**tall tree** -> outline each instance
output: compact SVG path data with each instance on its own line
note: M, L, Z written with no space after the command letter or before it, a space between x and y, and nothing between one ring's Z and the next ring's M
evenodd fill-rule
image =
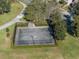
M9 12L11 7L10 1L12 0L1 0L0 3L0 12L4 13L5 12Z
M65 23L63 19L62 19L60 14L59 9L57 9L53 10L53 11L50 16L52 17L50 18L52 22L51 23L52 26L55 32L55 34L54 34L56 38L56 39L60 39L63 40L65 36L66 28L65 27Z
M72 14L79 15L79 2L74 3L76 2L74 2L70 4L69 9L69 10Z
M71 14L71 16L72 14L74 19L73 28L74 30L73 31L75 36L78 37L79 37L79 1L75 3L74 1L69 7L69 10Z
M79 16L76 16L75 14L74 19L74 35L77 37L79 37Z

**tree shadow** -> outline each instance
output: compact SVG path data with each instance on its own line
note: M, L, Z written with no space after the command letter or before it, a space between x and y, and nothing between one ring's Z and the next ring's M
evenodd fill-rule
M46 19L47 23L49 27L48 29L51 35L52 35L55 40L56 38L55 34L55 30L54 27L55 29L55 24L50 24L53 22L49 19Z

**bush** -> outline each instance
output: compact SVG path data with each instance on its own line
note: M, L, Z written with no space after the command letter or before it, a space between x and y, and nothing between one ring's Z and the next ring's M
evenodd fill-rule
M16 23L16 26L19 27L27 27L28 25L28 23L26 22L20 22Z

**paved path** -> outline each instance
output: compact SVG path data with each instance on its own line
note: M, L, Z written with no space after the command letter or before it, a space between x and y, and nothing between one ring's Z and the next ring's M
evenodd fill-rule
M19 14L19 15L16 16L12 21L8 22L1 26L0 25L0 30L2 30L16 23L17 21L18 23L23 16L24 16L23 13L23 12L27 6L25 6L27 5L19 1L19 3L23 5L23 9L22 10Z

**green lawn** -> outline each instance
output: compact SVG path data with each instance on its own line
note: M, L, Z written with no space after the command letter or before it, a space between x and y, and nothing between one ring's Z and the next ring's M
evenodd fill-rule
M11 12L3 14L4 15L0 15L0 25L1 25L12 20L15 16L16 18L16 14L17 16L18 14L22 9L23 7L20 3L16 2L17 3L12 3L11 8L12 6L11 11Z
M12 3L11 8L12 6L11 11L11 12L3 14L4 15L0 15L0 25L2 25L7 22L12 20L13 18L17 16L22 9L23 7L20 3L16 2L17 3ZM7 30L3 29L5 30L0 30L0 48L2 48L2 47L5 42L4 43L5 39L6 32L5 31ZM10 29L14 29L12 27L14 26L10 27Z
M14 48L4 47L9 45L4 42L6 41L5 38L6 33L5 30L1 30L3 31L0 31L0 35L1 33L0 38L0 58L2 59L6 59L4 58L9 59L79 59L79 40L78 39L71 36L67 34L66 38L64 39L66 40L61 41L63 40L59 41L58 40L58 45L54 47L55 46L49 47L51 46L45 47L35 47L37 48L33 47L26 47L22 48L24 47L18 48ZM9 26L10 32L11 34L13 31L14 26L13 24L10 28ZM9 41L8 43L10 43Z
M53 59L51 58L58 59L64 59L62 57L62 53L61 55L60 51L58 47L52 47L54 46L50 47L51 46L45 47L35 47L37 48L33 47L31 49L31 47L17 48L10 48L9 49L8 44L12 43L8 41L8 43L6 43L6 32L5 31L7 30L3 29L5 30L0 31L0 35L1 33L0 38L0 58L3 59ZM14 26L15 25L13 25L9 27L10 32L11 36L13 31ZM10 40L10 39L9 38L9 40Z
M33 47L29 48L31 47L26 47L22 48L24 47L18 48L13 48L5 47L5 44L7 46L9 45L5 43L5 37L6 33L5 30L1 30L3 31L0 31L1 35L0 36L0 58L2 59L6 59L4 58L9 59L79 59L79 40L76 39L78 38L75 38L67 34L66 38L64 39L66 40L61 41L63 40L59 41L58 40L58 45L54 47L55 46L49 47L51 46L45 47L35 47L37 48ZM12 33L14 26L13 24L10 28L9 26L10 32L11 33Z
M2 30L0 30L0 47L3 47L1 46L5 43L6 35L6 29ZM10 26L12 27L8 27L9 31L12 37L14 29L14 25Z
M67 38L66 36L65 40L61 41L58 41L59 44L58 45L64 58L65 59L79 59L79 42L78 38L75 38L67 34Z

